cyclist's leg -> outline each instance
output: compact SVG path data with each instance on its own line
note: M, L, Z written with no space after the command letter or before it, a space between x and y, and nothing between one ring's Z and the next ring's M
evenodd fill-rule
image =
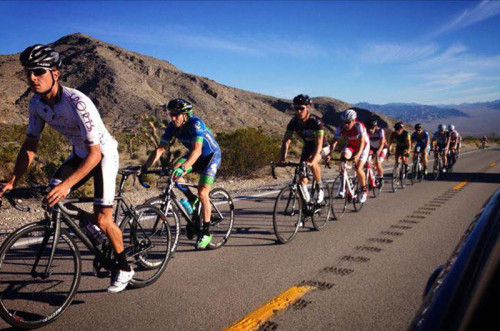
M212 238L210 231L210 226L212 207L210 203L209 195L211 187L215 179L217 171L221 163L221 153L214 153L208 160L204 169L201 173L198 189L198 194L201 205L201 212L203 224L202 232L197 244L197 249L203 249L207 247Z
M366 190L366 178L364 170L363 171L366 162L367 162L369 154L370 146L366 145L364 149L361 153L360 156L356 170L361 187L363 187L363 190Z

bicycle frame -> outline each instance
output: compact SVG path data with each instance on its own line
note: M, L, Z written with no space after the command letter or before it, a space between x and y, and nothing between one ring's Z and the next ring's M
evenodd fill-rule
M347 193L348 193L351 199L353 199L357 198L357 194L353 185L352 186L352 181L348 180L349 174L348 176L347 169L352 169L352 165L350 168L347 165L347 161L341 161L340 167L343 180L342 186L340 186L344 188L344 192L345 191L347 187Z

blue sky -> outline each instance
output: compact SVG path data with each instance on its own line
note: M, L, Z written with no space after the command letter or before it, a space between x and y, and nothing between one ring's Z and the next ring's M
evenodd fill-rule
M312 96L329 96L352 103L364 101L372 103L413 102L432 104L484 101L500 99L500 1L425 1L421 2L397 1L308 2L290 1L262 2L258 1L198 2L194 1L176 2L0 2L0 28L2 39L0 54L18 53L31 44L52 42L65 35L80 32L134 51L169 61L183 71L211 78L223 84L279 97L290 98L299 93L307 93Z

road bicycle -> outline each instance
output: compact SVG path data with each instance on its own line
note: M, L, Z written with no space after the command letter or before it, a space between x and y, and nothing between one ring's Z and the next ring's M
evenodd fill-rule
M94 275L100 278L113 277L118 269L111 245L106 239L101 243L91 238L77 223L84 212L74 205L94 202L92 198L65 199L52 207L42 203L45 215L42 220L22 227L10 234L0 247L0 315L8 323L15 327L27 329L42 327L56 320L70 305L76 293L80 282L82 265L80 249L74 237L79 239L95 257L93 261ZM127 260L136 273L129 284L134 287L142 287L150 285L158 279L164 271L170 258L172 239L165 215L157 207L146 205L134 207L126 201L122 195L124 185L129 173L121 171L122 179L118 193L115 199L117 203L115 220L123 233L123 239ZM44 186L14 189L4 196L15 209L29 212L29 208L15 200L20 196L35 196L39 198L47 194L49 188Z
M180 218L182 217L186 223L185 233L190 240L200 235L202 230L201 213L201 204L198 200L194 204L193 212L190 214L177 198L177 194L174 190L175 186L182 192L187 193L188 188L197 188L197 184L179 183L173 180L173 175L168 175L166 169L152 169L144 172L143 174L153 174L167 178L166 185L163 193L158 196L148 199L144 204L158 207L166 216L172 216L173 244L173 251L177 248L181 227ZM230 237L234 223L234 203L229 193L225 190L221 188L214 188L209 193L209 198L212 209L210 219L210 230L213 238L207 247L211 249L216 249L224 245ZM150 186L139 177L141 184L148 189ZM188 197L194 194L192 193L187 195Z
M395 161L392 174L392 189L394 193L398 190L398 188L404 189L407 185L407 181L410 180L413 184L413 180L412 178L408 178L408 167L407 163L401 162L400 163L400 158L404 157L407 158L407 154L406 156L395 157Z
M446 169L447 169L447 173L451 173L453 172L453 168L457 160L456 148L450 148L448 152L448 156L447 158L448 162Z
M377 178L377 177L374 170L373 163L373 153L370 149L370 153L367 161L365 164L365 176L369 191L370 190L371 191L374 198L378 196L380 194L382 185L383 178Z
M422 154L420 146L416 146L414 152L414 158L412 166L411 174L411 178L415 183L416 181L420 182L423 180L424 176L424 170Z
M352 165L350 162L352 159L347 160L343 158L338 159L332 159L332 161L340 161L340 173L333 182L332 187L332 208L333 217L338 220L344 216L348 204L352 203L355 212L360 211L365 203L360 202L359 198L362 191L355 173L353 172L349 174L348 170L352 170Z
M332 215L331 208L330 190L327 183L324 184L324 196L323 201L317 202L316 180L312 177L311 189L309 193L308 189L299 183L299 178L304 177L311 178L306 162L294 163L296 162L287 162L279 164L271 163L271 171L273 178L277 179L275 171L277 167L289 167L294 168L294 175L291 183L283 188L281 190L276 198L273 213L273 228L278 242L284 244L288 243L294 239L300 227L303 226L307 218L310 218L314 229L318 231L325 227Z

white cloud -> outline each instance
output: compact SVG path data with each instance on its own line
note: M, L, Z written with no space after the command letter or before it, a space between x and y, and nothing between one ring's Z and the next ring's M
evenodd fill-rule
M427 59L416 64L419 66L428 66L441 65L457 59L457 55L458 56L464 53L468 48L462 44L454 44L446 49L445 51L439 54L434 57Z
M433 54L438 50L438 46L434 43L418 44L414 43L410 44L390 42L385 42L383 43L370 43L362 46L356 51L349 51L350 54L355 56L363 62L372 63L384 63L400 61L410 61L427 57Z
M497 15L500 14L500 1L495 1L483 0L473 8L469 8L465 10L446 23L431 34L427 39L431 39L435 37L446 33L464 28L488 19Z

